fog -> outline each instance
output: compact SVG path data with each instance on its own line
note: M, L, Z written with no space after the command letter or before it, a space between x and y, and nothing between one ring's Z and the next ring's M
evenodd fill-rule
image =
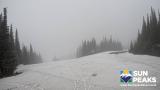
M9 24L13 24L14 29L17 28L19 33L21 44L29 45L31 42L36 51L41 53L45 61L52 60L53 57L62 58L60 59L67 58L73 58L76 50L82 41L86 39L90 39L94 37L99 41L105 36L109 37L112 35L113 38L122 42L125 48L127 48L131 40L135 40L137 33L138 29L141 29L142 20L143 16L146 16L150 11L151 5L158 13L158 7L160 10L160 0L0 0L0 11L2 11L2 8L7 7L8 11L8 16Z

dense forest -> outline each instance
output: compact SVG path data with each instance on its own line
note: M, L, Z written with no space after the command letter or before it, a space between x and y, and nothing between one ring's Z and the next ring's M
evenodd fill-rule
M13 27L12 25L8 26L7 21L7 10L8 9L4 8L3 13L0 14L0 78L8 76L14 75L14 71L18 65L23 64L31 64L38 63L42 62L42 58L41 58L40 54L37 54L33 49L31 44L29 49L28 50L26 46L23 46L22 49L19 41L18 32L16 29L15 34L14 33Z
M122 50L123 49L122 44L118 41L112 40L112 37L109 38L111 39L107 39L105 36L100 42L100 44L97 44L95 38L92 38L92 40L86 40L82 41L82 43L77 50L77 57L80 57L89 55L101 52L110 51L115 51Z
M155 11L151 6L151 12L150 17L148 14L146 20L144 16L143 19L143 21L141 33L139 30L137 40L133 42L134 41L131 41L130 48L130 50L128 50L132 53L137 54L145 54L149 55L160 56L160 12L158 12L158 18Z

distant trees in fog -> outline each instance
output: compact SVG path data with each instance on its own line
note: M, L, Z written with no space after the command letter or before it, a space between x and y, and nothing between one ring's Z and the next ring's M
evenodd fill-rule
M34 64L42 62L42 60L41 55L36 53L33 49L32 45L30 43L30 47L28 49L24 44L21 49L18 36L18 32L16 29L15 40L15 46L17 57L17 63L20 64L25 64L23 65L30 64Z
M18 32L16 29L15 38L14 36L13 29L12 25L10 26L7 25L7 9L5 8L4 7L3 14L4 15L0 14L0 78L3 77L10 76L14 74L14 70L15 70L17 65L22 64L29 64L38 63L42 61L41 56L34 51L32 47L32 45L30 45L30 50L28 50L26 46L22 46L24 47L22 48L21 49L18 36Z
M113 41L111 36L110 39L107 39L105 36L102 41L101 40L100 44L98 48L98 52L112 51L122 50L123 48L121 42L114 40Z
M18 58L21 58L17 61L19 61L19 64L25 64L23 65L32 64L41 63L42 62L42 58L40 54L37 54L33 49L31 44L29 49L25 46L22 47L21 52L21 56Z
M99 52L112 51L122 50L122 44L118 41L112 40L112 37L109 38L111 39L107 39L105 36L102 41L101 39L101 41L100 44L97 44L95 38L92 38L92 40L86 40L82 41L82 43L77 50L77 57L80 57L89 55L94 54Z
M150 16L147 15L146 21L144 17L143 16L143 21L141 33L139 30L137 40L133 42L134 41L131 41L130 48L130 50L128 50L132 53L137 54L146 54L151 55L160 56L160 13L159 11L158 14L159 16L158 17L159 19L157 19L156 13L154 9L152 8L151 7L151 12Z

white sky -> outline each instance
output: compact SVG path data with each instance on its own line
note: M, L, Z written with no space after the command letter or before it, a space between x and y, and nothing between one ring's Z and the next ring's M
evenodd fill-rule
M20 38L21 42L28 46L31 42L36 51L40 52L45 60L51 60L55 56L62 58L72 56L76 49L78 47L82 40L86 39L90 39L94 36L98 40L102 39L102 37L106 35L108 38L111 34L114 39L120 40L126 47L130 41L136 39L137 30L141 28L142 21L142 17L147 15L148 12L149 14L151 5L158 13L158 7L160 10L160 0L0 0L0 12L4 6L8 8L8 14L9 24L13 24L14 28L18 28Z

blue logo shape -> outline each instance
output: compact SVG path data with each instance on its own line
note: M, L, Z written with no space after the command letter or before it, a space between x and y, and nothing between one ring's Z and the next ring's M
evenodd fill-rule
M130 71L126 69L122 71L120 71L120 82L123 83L128 83L132 82L132 71Z

